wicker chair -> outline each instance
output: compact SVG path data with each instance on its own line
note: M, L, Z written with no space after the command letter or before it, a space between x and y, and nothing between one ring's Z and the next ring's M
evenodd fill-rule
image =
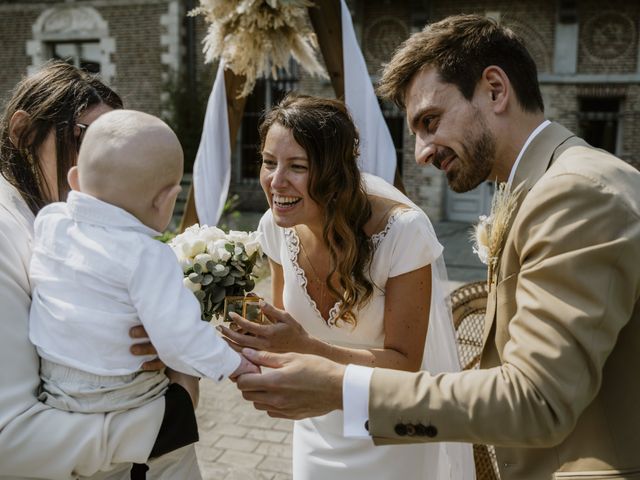
M460 362L463 369L469 369L478 368L481 354L484 319L488 290L486 282L474 282L460 287L451 293L452 311ZM473 448L477 480L500 480L494 448L492 446L475 444Z

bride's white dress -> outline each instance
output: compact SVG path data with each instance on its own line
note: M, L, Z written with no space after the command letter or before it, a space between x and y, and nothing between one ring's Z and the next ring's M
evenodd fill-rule
M336 345L355 348L382 348L384 344L384 291L388 279L429 265L441 256L442 248L425 213L414 208L398 210L390 216L384 229L371 238L374 248L370 268L370 277L375 287L371 301L356 312L357 326L353 328L336 319L337 305L330 311L329 318L325 321L306 289L307 279L298 262L300 243L294 229L277 227L269 210L261 219L260 226L262 247L268 257L282 266L284 274L283 300L285 309L301 324L310 335ZM375 446L370 439L344 438L343 433L343 411L335 411L329 414L295 422L293 438L293 480L359 480L399 478L405 480L415 479L440 480L452 479L459 480L474 479L471 446L460 444L418 444L395 446ZM428 334L435 342L428 342L423 363L428 363L434 352L429 352L429 344L445 342L450 345L447 350L449 369L441 357L437 359L440 366L435 371L458 370L452 325L439 325L451 321L448 315L438 321L432 314ZM411 204L407 198L405 204ZM434 281L439 281L434 274Z

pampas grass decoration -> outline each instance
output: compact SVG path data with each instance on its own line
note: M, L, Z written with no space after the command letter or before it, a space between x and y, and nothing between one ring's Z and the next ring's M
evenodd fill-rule
M246 78L240 97L244 97L251 93L257 79L270 76L275 79L280 68L288 72L291 56L310 74L328 78L323 66L316 59L317 40L308 23L306 9L314 4L309 0L200 0L200 6L188 13L192 16L202 15L209 24L208 32L203 42L206 63L222 59L227 67L237 75Z
M474 244L473 250L488 267L488 280L491 281L496 270L497 266L506 237L511 226L511 220L514 213L518 206L518 199L524 188L523 184L518 185L515 189L511 190L507 183L500 183L497 188L492 200L490 217L481 216L480 221L474 228L473 234Z

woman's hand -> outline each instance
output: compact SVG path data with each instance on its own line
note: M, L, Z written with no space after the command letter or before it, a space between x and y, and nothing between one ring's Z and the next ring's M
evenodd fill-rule
M260 306L262 311L272 323L268 324L259 324L249 321L233 312L229 314L236 325L241 329L237 332L222 325L218 328L230 344L236 348L241 347L246 347L274 352L297 352L301 353L310 352L313 340L299 323L285 311L278 309L263 301Z
M147 332L142 325L133 327L129 331L130 337L134 339L140 339L142 338L148 340L145 342L137 343L133 344L130 348L131 353L136 356L157 355L157 351L151 342L149 341ZM142 370L149 371L153 371L160 370L166 366L158 357L142 364Z

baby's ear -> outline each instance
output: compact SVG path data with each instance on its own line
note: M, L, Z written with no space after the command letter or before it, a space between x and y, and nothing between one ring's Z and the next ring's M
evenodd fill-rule
M77 166L73 166L69 171L67 175L67 178L70 188L75 191L80 191L79 180L78 172L78 168Z
M169 202L172 202L182 189L181 185L172 185L164 188L154 197L153 202L153 207L156 209L162 209L165 204Z

